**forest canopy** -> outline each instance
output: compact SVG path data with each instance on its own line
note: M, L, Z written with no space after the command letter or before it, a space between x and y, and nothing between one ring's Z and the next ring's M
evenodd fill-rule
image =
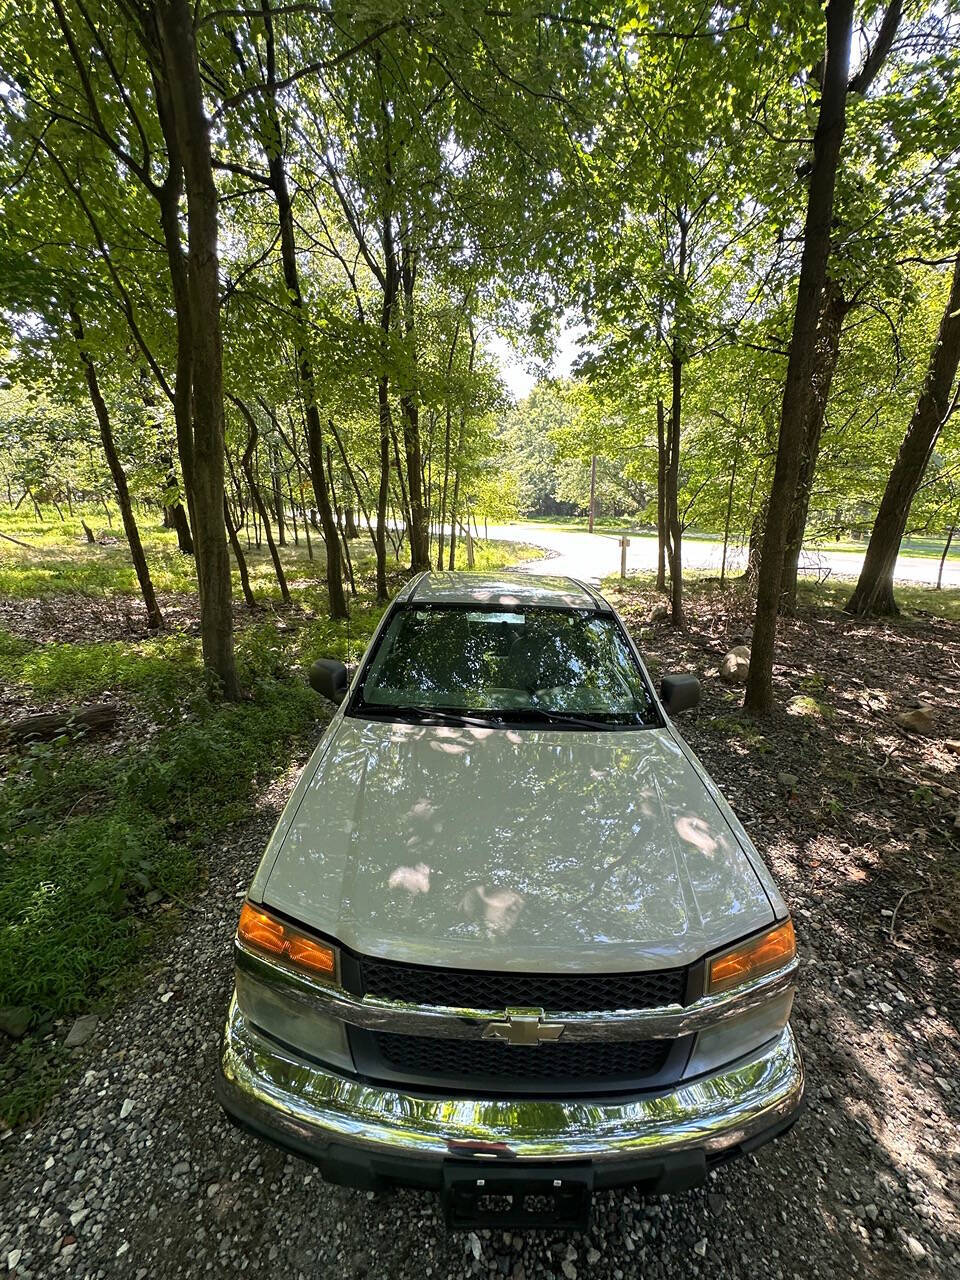
M893 562L906 531L951 535L960 514L954 412L960 337L957 153L960 146L960 15L954 3L660 3L524 5L317 2L220 7L177 0L5 0L0 6L0 312L3 316L0 480L10 506L117 502L151 627L164 627L137 516L159 510L196 566L204 660L218 693L238 697L231 560L250 604L242 547L251 530L271 547L282 597L290 599L277 546L301 532L321 547L331 617L348 614L353 583L350 539L366 535L375 554L377 595L386 597L390 555L416 570L457 565L457 544L478 519L582 513L591 503L658 528L661 584L683 626L683 533L692 526L748 542L757 606L747 708L769 711L777 614L794 606L799 552L805 536L870 536L864 570L847 606L859 613L893 612ZM545 374L559 333L572 324L582 339L570 378L542 381L516 404L494 353L510 343L528 366Z

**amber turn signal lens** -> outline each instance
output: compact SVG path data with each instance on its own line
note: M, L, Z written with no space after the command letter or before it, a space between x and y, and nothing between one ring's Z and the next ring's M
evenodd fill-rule
M336 976L336 956L333 948L304 936L280 921L245 902L242 909L237 932L238 940L251 948L288 961L293 966L309 970L327 977Z
M788 919L767 933L717 957L710 962L707 989L709 993L721 992L762 976L787 964L796 954L795 936L792 920Z
M291 963L330 976L335 973L335 955L331 948L299 935L289 937L288 952Z

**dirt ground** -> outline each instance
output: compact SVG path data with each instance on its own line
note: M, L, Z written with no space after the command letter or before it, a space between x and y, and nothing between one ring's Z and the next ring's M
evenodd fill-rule
M227 1275L246 1270L295 1277L417 1278L468 1276L643 1278L734 1277L960 1275L960 969L958 953L960 760L960 625L925 618L870 624L823 609L783 622L775 680L780 712L768 722L752 723L739 710L743 692L719 681L718 664L731 645L750 640L747 602L705 588L691 605L687 631L648 620L657 600L640 590L616 599L656 675L687 669L702 677L704 703L677 723L731 803L771 867L794 914L803 966L794 1019L808 1070L808 1109L787 1138L714 1173L703 1189L645 1202L631 1191L598 1195L593 1226L587 1235L446 1235L434 1199L409 1192L374 1198L322 1184L311 1168L237 1133L223 1119L212 1096L217 1043L231 984L230 944L240 900L309 742L302 742L285 778L264 792L256 818L227 832L209 857L207 886L138 988L101 1020L66 1087L35 1124L12 1132L0 1145L0 1261L17 1277ZM921 703L931 706L929 734L906 731L894 718Z

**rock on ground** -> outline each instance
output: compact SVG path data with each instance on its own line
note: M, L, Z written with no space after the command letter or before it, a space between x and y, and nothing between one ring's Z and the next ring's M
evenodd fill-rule
M720 678L724 683L734 685L745 684L748 677L750 658L750 648L745 645L738 645L730 649L721 660L719 670Z

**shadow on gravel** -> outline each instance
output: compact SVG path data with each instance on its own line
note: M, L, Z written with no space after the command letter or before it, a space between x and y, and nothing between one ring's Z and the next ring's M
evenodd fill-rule
M809 1235L808 1248L832 1253L837 1274L845 1254L871 1274L901 1274L912 1264L960 1265L960 1152L957 1134L960 997L957 919L960 908L960 859L954 818L960 806L953 734L960 731L960 625L933 620L868 624L835 611L807 611L782 623L775 681L779 712L769 721L753 722L741 713L742 691L727 689L718 679L718 662L732 644L749 640L749 612L735 592L725 597L708 590L693 599L688 631L678 634L666 623L642 627L652 596L619 602L658 675L672 668L696 670L704 686L703 705L679 726L727 796L776 876L794 913L803 965L794 1018L807 1064L810 1109L787 1142L759 1156L764 1171L778 1161L802 1198L812 1231L828 1232L820 1243ZM903 730L894 717L922 703L932 708L930 737Z
M786 1138L713 1174L704 1187L675 1197L643 1201L632 1191L597 1195L592 1229L584 1235L445 1234L435 1197L404 1192L378 1198L323 1184L313 1169L236 1132L221 1116L212 1089L219 1034L232 983L231 942L241 899L293 778L270 790L255 821L230 833L210 855L208 891L141 990L98 1028L68 1086L35 1128L19 1131L0 1146L0 1259L14 1276L167 1277L264 1273L293 1280L440 1280L462 1276L681 1280L701 1276L758 1280L960 1273L956 935L946 931L956 917L956 759L942 739L903 735L892 717L927 692L946 736L956 727L960 624L865 626L832 613L810 614L784 625L777 695L785 712L758 726L739 713L740 696L711 675L729 645L746 637L745 611L712 596L692 603L690 631L640 627L651 600L639 594L621 604L655 670L695 669L705 682L704 707L680 724L771 865L795 914L803 964L795 1023L807 1059L809 1108Z

